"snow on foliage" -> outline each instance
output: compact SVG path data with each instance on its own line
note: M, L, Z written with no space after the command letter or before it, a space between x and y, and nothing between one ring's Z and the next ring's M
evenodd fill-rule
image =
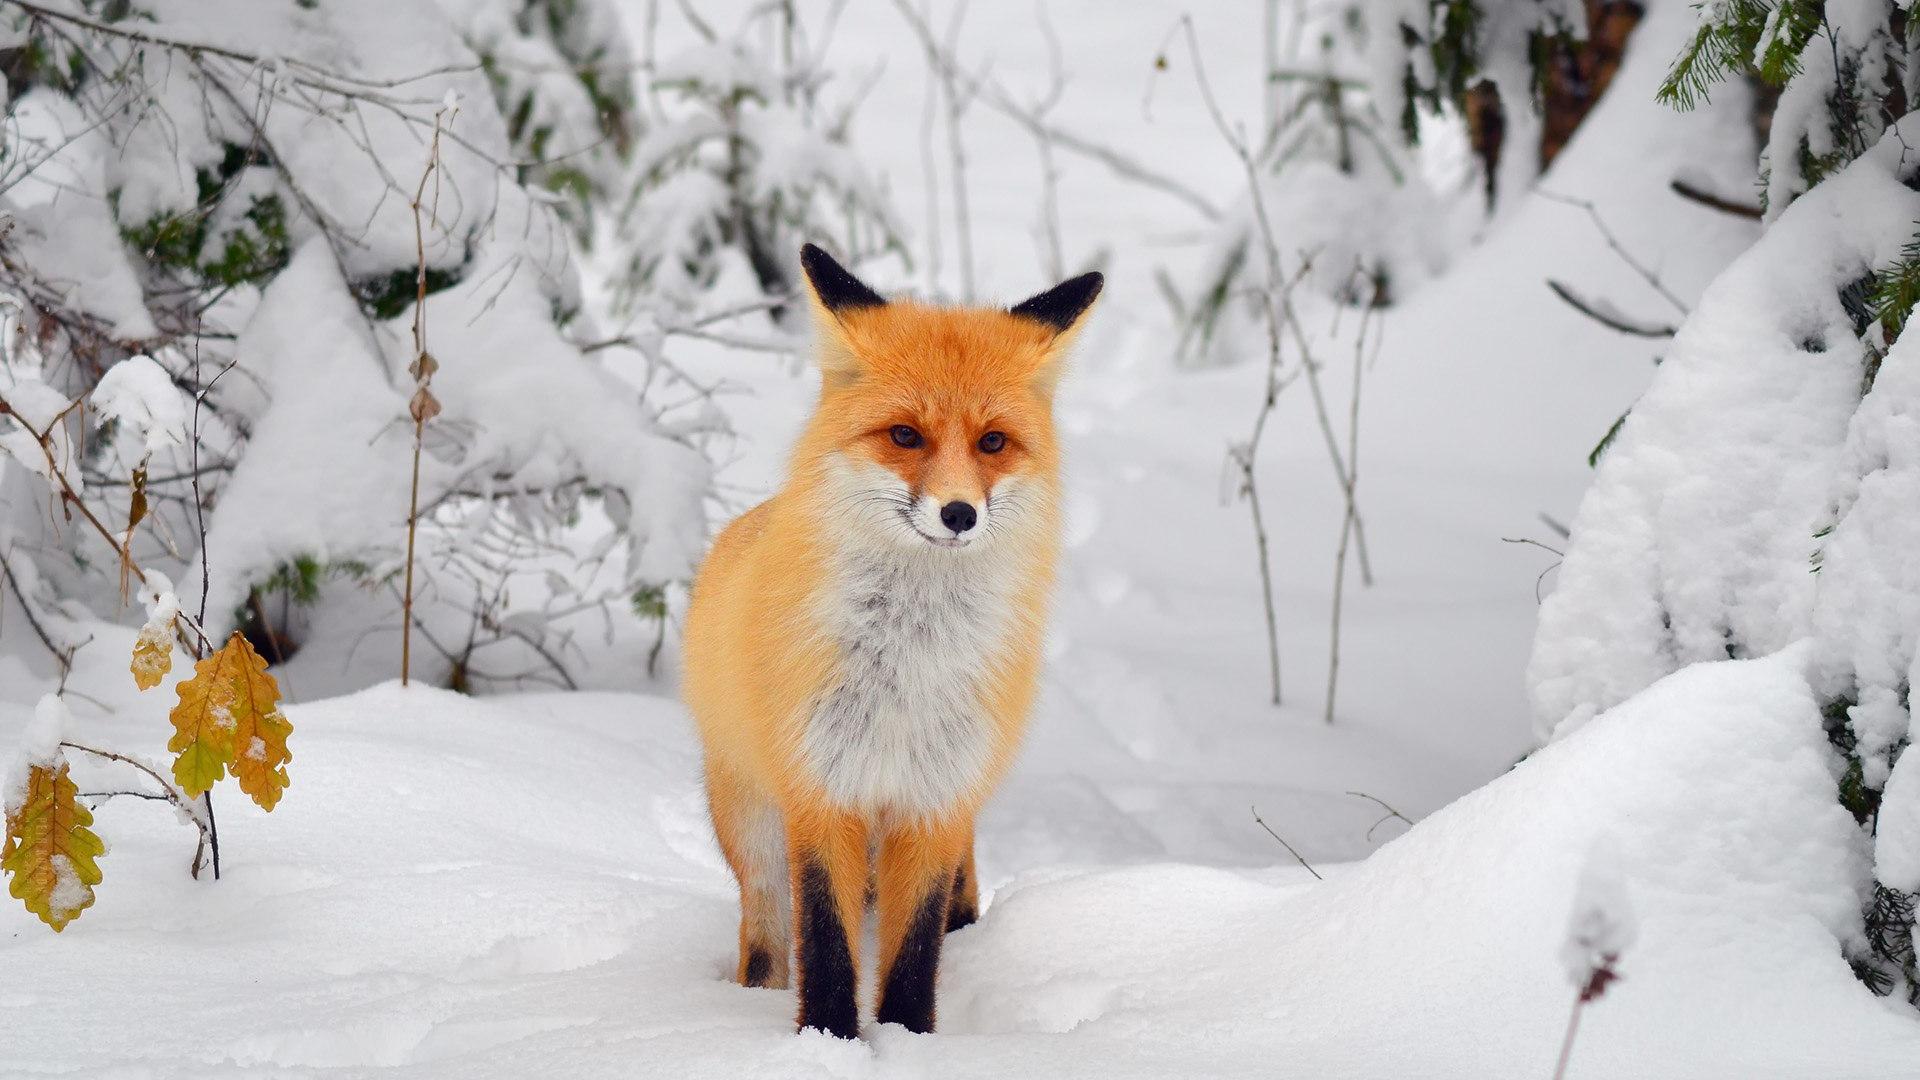
M298 643L290 615L268 628L264 595L318 603L324 578L343 575L382 592L406 546L411 448L407 401L415 309L422 291L443 414L428 427L420 490L426 553L423 619L506 625L512 604L585 589L620 607L688 575L704 536L710 465L682 424L669 428L642 391L608 373L576 343L594 332L574 268L574 250L624 192L632 62L614 9L582 0L332 0L263 6L250 0L161 0L132 7L55 3L25 11L0 7L0 27L21 55L6 106L4 211L10 344L0 376L0 470L62 475L102 522L127 523L141 562L183 581L183 595L207 595L206 632L216 640L242 621L276 649ZM535 546L595 545L593 557L514 597L496 579L502 555ZM78 567L109 566L86 531L57 530L18 499L7 512L24 538L71 550ZM61 590L102 610L124 599L101 575L61 575ZM584 517L596 535L569 536Z
M67 431L59 422L70 404L64 395L31 372L0 372L0 399L7 401L8 409L0 419L0 449L6 456L0 458L0 470L10 462L22 466L30 473L51 480L61 475L77 490L84 485Z
M35 706L32 720L27 725L20 744L11 756L4 783L0 783L0 812L9 817L17 813L26 795L28 770L35 768L52 770L58 767L63 758L61 743L72 721L72 716L65 702L57 694L44 694Z
M557 197L582 241L592 240L597 209L605 205L623 181L622 158L631 145L633 88L629 74L634 63L617 13L607 0L437 0L477 56L493 88L516 159L533 163L527 179Z
M1913 376L1896 374L1913 348L1898 348L1882 362L1860 336L1867 326L1860 283L1899 254L1902 237L1920 214L1920 194L1905 185L1902 138L1920 136L1920 121L1904 123L1869 154L1801 200L1709 288L1603 459L1573 526L1573 540L1554 592L1544 603L1529 677L1541 732L1611 706L1686 663L1769 653L1816 631L1816 598L1825 591L1830 617L1850 622L1846 637L1890 645L1910 636L1915 624L1892 602L1861 595L1854 575L1867 573L1850 537L1862 529L1885 529L1871 491L1900 479L1875 464L1891 459L1882 440L1901 430L1875 418L1891 414ZM1825 656L1822 689L1853 680L1860 661ZM1841 498L1866 490L1862 521L1849 527ZM1883 656L1878 684L1912 663L1908 657ZM1823 566L1838 550L1843 568L1835 585ZM1871 376L1876 367L1891 384L1883 396Z
M101 376L89 400L104 420L120 422L141 439L147 456L168 447L182 445L189 440L187 404L164 368L150 356L135 355L117 363Z
M884 189L852 152L846 131L859 97L831 98L826 91L835 74L824 66L825 40L814 41L792 11L771 5L756 8L730 37L705 31L705 39L660 58L652 74L652 110L631 157L632 194L616 225L617 236L632 253L619 280L622 305L633 314L657 308L676 312L731 277L751 282L759 294L778 300L791 296L797 281L797 252L802 240L823 243L850 263L880 253L904 253L900 227Z
M1838 764L1836 799L1862 827L1855 844L1881 860L1861 901L1862 933L1848 946L1857 974L1876 990L1920 1001L1920 972L1913 949L1916 821L1903 755L1912 736L1910 696L1920 647L1920 575L1912 557L1920 531L1920 340L1905 332L1920 294L1920 164L1910 151L1920 130L1911 102L1912 42L1888 33L1893 8L1876 0L1821 7L1806 0L1709 5L1660 92L1672 104L1691 105L1737 71L1782 88L1764 162L1767 233L1711 286L1678 332L1657 376L1612 440L1575 522L1558 587L1543 607L1529 674L1539 732L1562 738L1596 713L1682 666L1720 658L1766 655L1806 638L1811 681Z

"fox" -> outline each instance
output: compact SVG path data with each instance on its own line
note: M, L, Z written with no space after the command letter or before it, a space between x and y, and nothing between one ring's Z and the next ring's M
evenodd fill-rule
M947 307L883 297L811 243L799 256L820 381L819 398L790 455L782 487L720 531L696 574L683 626L683 696L700 734L712 826L740 891L738 983L798 991L797 1030L858 1039L860 950L868 905L877 914L876 1019L920 1034L934 1031L936 974L944 935L975 922L980 906L973 845L976 815L1013 760L1037 693L1048 604L1061 548L1061 454L1051 408L1067 352L1104 285L1099 272L1084 273L1009 308Z

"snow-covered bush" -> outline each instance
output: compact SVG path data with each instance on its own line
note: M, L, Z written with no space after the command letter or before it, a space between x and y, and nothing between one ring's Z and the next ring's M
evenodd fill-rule
M432 387L443 412L425 427L418 625L439 654L426 676L475 686L474 649L496 642L557 682L569 681L544 613L648 598L687 573L702 544L709 465L686 426L666 423L642 392L600 367L572 338L585 322L565 217L603 198L616 172L623 59L605 6L567 0L528 3L413 0L153 0L136 5L61 1L0 5L0 57L7 79L0 277L7 323L0 401L0 544L23 600L57 636L85 615L112 616L125 596L121 573L92 535L48 514L49 468L71 480L68 514L81 508L125 532L138 564L168 573L214 642L243 622L272 660L296 643L275 604L322 596L329 578L350 579L374 591L374 628L399 629L398 579L407 545L416 315L438 369ZM561 543L584 525L604 539L584 556Z
M1858 973L1874 988L1920 1001L1912 934L1920 848L1920 785L1913 780L1911 694L1920 653L1920 342L1910 328L1920 256L1911 240L1920 217L1920 115L1907 111L1917 59L1907 38L1888 33L1895 5L1756 2L1709 5L1698 35L1677 61L1663 94L1681 104L1699 99L1718 77L1744 73L1784 86L1761 171L1766 179L1768 231L1709 288L1677 335L1654 381L1610 444L1576 520L1558 587L1543 608L1529 677L1540 733L1557 737L1685 664L1772 653L1811 638L1812 674L1836 757L1840 802L1853 814L1876 861L1876 882L1862 888L1862 929L1848 951Z
M636 124L631 73L634 60L616 10L608 0L437 0L478 58L492 86L524 182L552 193L583 244L592 241L599 210L617 201Z
M1385 305L1440 269L1445 261L1443 198L1427 183L1412 149L1377 108L1365 74L1367 39L1386 27L1374 24L1366 6L1346 0L1298 0L1285 6L1290 27L1268 26L1278 38L1269 50L1263 124L1252 145L1259 193L1282 256L1281 277L1290 280L1302 272L1313 291L1345 305ZM1204 270L1178 306L1181 317L1180 355L1188 363L1222 363L1264 350L1264 262L1254 196L1240 198L1214 226Z
M632 156L632 192L616 226L622 249L633 252L621 280L623 307L675 321L661 311L684 307L716 286L735 280L775 301L793 293L800 243L817 241L852 261L887 252L904 254L901 233L887 198L847 143L847 125L861 95L831 96L831 72L822 64L827 40L813 40L789 4L756 5L735 32L724 35L696 20L702 43L662 58L652 69L653 108Z

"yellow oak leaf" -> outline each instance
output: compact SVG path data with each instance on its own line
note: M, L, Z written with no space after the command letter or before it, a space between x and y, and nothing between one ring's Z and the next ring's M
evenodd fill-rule
M29 767L25 798L17 811L6 817L6 841L0 852L0 870L10 876L9 894L58 933L94 901L93 887L102 881L96 859L105 854L105 845L90 829L92 814L79 801L64 760L55 767L36 765Z
M138 687L143 691L159 684L170 671L172 664L173 642L170 628L149 623L141 629L132 653L131 672Z
M178 702L169 715L175 730L166 747L177 755L172 767L174 778L188 797L199 797L225 776L225 767L233 761L237 720L234 713L237 704L234 674L240 655L234 643L246 644L237 632L227 645L196 663L193 676L177 685Z
M293 727L279 707L280 692L266 662L243 636L236 633L225 649L238 650L232 670L236 701L232 711L235 723L231 769L241 789L266 811L272 811L290 782L284 765L292 759L286 743Z

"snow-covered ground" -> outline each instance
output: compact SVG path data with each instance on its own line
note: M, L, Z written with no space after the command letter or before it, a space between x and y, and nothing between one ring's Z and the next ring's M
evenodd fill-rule
M675 705L654 696L596 693L479 700L392 685L289 710L300 737L294 787L272 818L225 804L225 880L195 884L183 874L190 834L144 803L114 799L99 812L97 831L114 839L98 904L59 938L11 907L0 918L0 1075L657 1077L1131 1076L1548 1077L1573 993L1558 960L1583 862L1605 837L1637 929L1617 986L1587 1016L1573 1076L1768 1077L1913 1075L1920 1025L1861 989L1834 948L1833 932L1851 917L1850 867L1834 863L1851 823L1835 801L1799 653L1686 671L1421 823L1362 863L1321 867L1322 883L1294 865L1247 868L1116 860L1043 819L991 825L981 843L1002 866L1023 854L1033 862L996 887L984 920L948 939L938 1035L870 1028L864 1044L791 1033L792 995L734 985L733 887L708 835L694 743ZM81 735L134 737L132 721L79 720Z
M733 986L734 893L705 821L693 736L668 681L644 679L645 627L595 647L594 693L475 698L390 686L293 706L293 786L272 816L222 801L224 881L188 880L191 834L150 803L115 798L97 813L111 846L97 905L57 939L16 906L0 906L0 1075L837 1076L1550 1077L1574 993L1559 960L1581 870L1597 841L1609 848L1639 927L1616 986L1584 1017L1572 1077L1920 1076L1920 1023L1855 982L1835 941L1853 915L1852 866L1801 653L1685 671L1510 769L1534 744L1523 679L1546 552L1504 538L1559 543L1538 515L1568 521L1589 476L1585 455L1646 382L1656 348L1619 339L1550 299L1549 273L1629 310L1673 317L1578 209L1540 196L1515 200L1443 276L1390 313L1364 385L1359 489L1378 584L1349 590L1337 721L1322 723L1327 617L1341 502L1303 386L1287 391L1260 468L1274 530L1288 704L1271 707L1252 535L1244 506L1222 498L1225 448L1253 423L1259 365L1175 372L1152 269L1192 269L1194 220L1180 206L1069 159L1062 192L1070 260L1107 247L1110 290L1061 397L1073 512L1046 687L1027 752L980 825L985 917L948 941L937 1036L871 1029L863 1045L791 1034L791 994ZM1656 5L1612 92L1542 185L1595 203L1622 241L1687 302L1757 231L1670 195L1678 171L1740 191L1753 153L1704 117L1668 114L1650 94L1689 17L1679 3ZM1060 120L1153 160L1226 202L1237 175L1178 63L1141 102L1175 9L1055 0L1071 82ZM850 9L832 49L847 64L887 63L855 131L911 221L921 203L919 58L889 5ZM1046 285L1029 235L1037 183L1028 142L984 114L970 135L981 282L1011 300ZM743 506L767 491L808 404L810 378L760 356L712 356L701 371L745 389L727 403L742 438L722 480ZM130 686L73 702L78 734L159 753L168 686L136 699ZM964 47L993 54L1002 74L1038 69L1046 53L1024 2L975 3ZM1251 88L1259 58L1247 11L1211 4L1195 14L1217 86ZM75 686L123 687L125 648L108 629L83 655ZM288 672L305 699L342 680L323 664L389 660L317 645ZM0 681L0 747L16 743L41 686ZM1355 326L1316 328L1343 406ZM1317 881L1252 821L1251 807L1325 875ZM876 286L925 286L876 268ZM1360 790L1420 822L1389 820Z

